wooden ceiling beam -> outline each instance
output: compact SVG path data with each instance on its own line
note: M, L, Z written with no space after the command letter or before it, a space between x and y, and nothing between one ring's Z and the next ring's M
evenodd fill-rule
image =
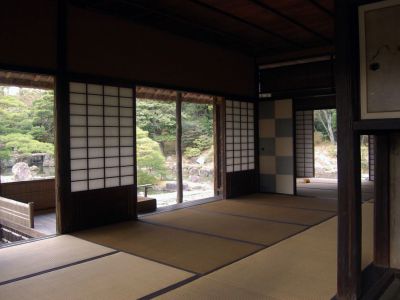
M290 17L278 10L261 1L257 0L248 0L252 3L264 9L265 10L270 12L293 24L307 32L328 43L330 44L334 43L332 39L314 30L294 19Z
M190 20L163 10L127 0L120 0L120 2L145 10L160 16L171 20L198 28L204 31L212 32L212 33L229 40L234 43L241 46L242 49L246 48L247 49L254 49L257 45L244 40L243 38L235 35L215 28L210 26L193 22Z
M229 13L216 7L198 0L188 0L191 2L199 6L203 7L232 19L240 23L257 30L270 35L298 48L304 48L305 46L297 42L285 37L282 35L265 28L265 27L259 25L248 21L248 20L241 18L235 15Z
M334 13L327 8L322 5L318 2L314 0L307 0L320 10L329 16L333 18L334 18Z

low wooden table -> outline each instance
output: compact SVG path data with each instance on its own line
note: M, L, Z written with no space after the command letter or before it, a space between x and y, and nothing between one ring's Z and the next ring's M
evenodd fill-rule
M138 201L137 210L139 214L148 213L156 211L157 207L157 202L155 198L146 197L140 196L138 196Z

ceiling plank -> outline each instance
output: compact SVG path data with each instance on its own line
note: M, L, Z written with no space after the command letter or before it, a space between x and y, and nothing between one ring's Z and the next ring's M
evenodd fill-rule
M296 20L286 15L280 11L270 6L264 2L257 0L249 0L250 2L255 4L267 11L271 12L280 17L297 26L311 34L328 43L331 44L333 43L332 39L321 34L303 24Z
M216 7L198 0L188 0L191 2L208 9L235 20L252 28L258 30L275 37L297 48L305 48L304 45L283 36L278 33L272 31L267 29L264 27L254 23L250 22L247 20L239 17L235 15L229 13Z
M333 18L334 18L334 13L327 8L322 5L318 2L314 0L307 0L320 10L329 16Z

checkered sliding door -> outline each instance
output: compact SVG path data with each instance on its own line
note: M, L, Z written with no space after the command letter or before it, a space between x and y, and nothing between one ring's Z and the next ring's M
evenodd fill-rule
M292 100L286 100L267 101L259 103L259 132L260 190L266 192L288 194L294 194L294 162L293 139L293 133Z

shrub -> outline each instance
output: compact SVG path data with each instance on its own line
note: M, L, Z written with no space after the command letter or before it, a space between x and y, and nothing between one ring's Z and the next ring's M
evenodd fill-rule
M201 154L201 150L197 148L189 147L187 147L184 153L186 157L191 158L199 156Z

